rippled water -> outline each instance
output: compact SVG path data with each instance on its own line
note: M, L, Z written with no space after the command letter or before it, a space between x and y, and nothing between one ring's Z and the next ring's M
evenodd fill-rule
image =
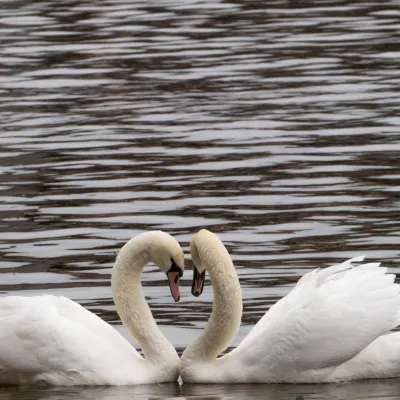
M52 293L70 297L120 328L110 293L109 276L117 250L131 237L146 229L164 229L179 240L187 255L190 236L204 226L218 233L232 254L243 287L244 305L243 326L234 346L275 301L287 293L298 278L313 267L323 267L359 254L384 262L399 273L400 259L399 188L400 184L399 7L397 0L363 1L328 0L224 1L197 0L127 1L3 1L0 17L0 273L0 295ZM184 396L290 399L301 393L307 399L394 399L400 396L399 380L379 382L310 386L177 387L168 385L147 389L79 389L66 393L62 389L35 392L13 389L0 391L0 398L106 398ZM150 266L144 276L145 293L159 324L175 346L182 350L202 329L211 309L211 287L198 300L190 297L190 270L184 275L181 303L173 304L163 274Z

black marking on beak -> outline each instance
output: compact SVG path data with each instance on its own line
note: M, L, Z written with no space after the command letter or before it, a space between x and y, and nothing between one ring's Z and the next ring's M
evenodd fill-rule
M182 277L183 273L182 269L177 266L177 265L172 258L171 260L172 264L171 263L171 268L167 271L167 275L168 281L170 288L172 297L173 297L175 302L177 302L180 300L179 283L180 277Z
M175 263L174 259L171 258L171 268L167 271L170 272L178 272L180 279L183 275L183 272L181 268Z
M205 274L206 270L201 273L199 273L194 265L193 266L193 278L191 292L195 297L197 297L201 295L203 291L205 279Z

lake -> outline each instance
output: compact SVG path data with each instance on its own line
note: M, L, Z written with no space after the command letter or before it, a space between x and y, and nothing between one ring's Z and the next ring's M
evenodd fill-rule
M243 289L244 311L242 327L232 346L236 346L269 307L290 291L296 281L306 272L364 254L368 261L382 261L391 272L400 273L400 139L399 50L400 10L397 0L364 1L330 0L225 1L221 0L103 1L80 0L4 1L0 20L0 295L56 294L68 297L83 305L127 335L116 314L111 295L110 270L119 248L130 238L145 230L161 229L175 236L189 258L189 240L203 226L218 234L232 255ZM333 385L160 385L136 388L41 389L1 388L0 399L143 398L253 398L292 400L299 394L308 399L399 399L400 379ZM211 311L212 293L208 279L202 297L194 298L190 293L192 271L188 269L183 277L180 303L173 304L164 274L151 265L143 275L146 297L160 327L180 352L201 332Z

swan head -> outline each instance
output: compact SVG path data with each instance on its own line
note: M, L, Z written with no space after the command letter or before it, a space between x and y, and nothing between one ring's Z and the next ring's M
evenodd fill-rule
M183 275L184 267L184 255L181 247L175 238L168 234L162 231L153 231L146 233L152 236L147 249L147 250L150 261L157 265L167 276L172 296L176 302L180 300L179 283L180 279Z

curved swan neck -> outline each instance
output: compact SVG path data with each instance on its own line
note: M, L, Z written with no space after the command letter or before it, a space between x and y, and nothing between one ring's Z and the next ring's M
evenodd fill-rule
M192 363L194 360L211 361L217 358L228 346L236 334L241 324L242 306L241 288L236 271L228 252L218 237L208 231L202 230L197 234L192 242L191 249L192 257L196 253L195 258L199 259L201 264L205 266L210 276L213 288L214 299L212 311L211 315L207 324L201 335L184 351L181 361L190 360Z
M111 285L116 309L123 323L130 331L132 335L139 343L146 357L150 362L159 363L163 360L168 359L171 364L174 359L179 359L179 358L173 346L159 329L155 321L146 301L142 290L141 277L143 269L150 260L150 256L148 252L149 244L152 240L157 240L156 235L152 235L152 231L132 239L123 246L118 255L112 272Z

